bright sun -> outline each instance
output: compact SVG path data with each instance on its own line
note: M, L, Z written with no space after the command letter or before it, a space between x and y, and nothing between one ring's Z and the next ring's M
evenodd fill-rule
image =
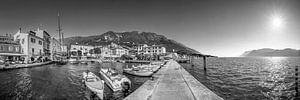
M284 21L283 17L278 15L274 15L272 16L271 17L271 23L273 28L278 29L283 27Z

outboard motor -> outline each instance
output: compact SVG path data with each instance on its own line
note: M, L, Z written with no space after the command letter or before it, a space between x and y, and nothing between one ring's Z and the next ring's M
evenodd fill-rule
M122 87L124 94L130 93L129 92L129 91L131 87L130 83L128 82L124 82L122 83Z

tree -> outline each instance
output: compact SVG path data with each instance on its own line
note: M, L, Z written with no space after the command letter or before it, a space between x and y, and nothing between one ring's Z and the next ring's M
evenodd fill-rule
M72 56L77 56L78 53L76 51L72 51L70 52Z
M90 49L89 52L90 54L94 54L94 49Z
M95 54L101 54L101 49L99 48L95 48L93 49Z
M121 59L124 60L130 60L134 59L130 56L125 54L121 56Z

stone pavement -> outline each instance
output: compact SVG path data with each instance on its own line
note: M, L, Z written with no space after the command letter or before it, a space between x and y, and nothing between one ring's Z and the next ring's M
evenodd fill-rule
M197 80L191 75L175 61L174 60L170 60L167 64L158 71L154 76L154 80L150 80L146 82L139 88L134 92L125 98L125 100L223 100L223 99L207 88Z

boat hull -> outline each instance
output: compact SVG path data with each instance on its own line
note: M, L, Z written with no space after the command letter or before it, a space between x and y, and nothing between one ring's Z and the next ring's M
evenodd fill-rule
M148 77L153 75L153 72L149 71L145 72L141 72L128 70L124 70L123 72L128 74L137 76Z
M84 71L83 76L85 85L90 91L94 93L102 100L103 100L104 96L103 97L104 91L104 81L99 78L99 77L94 74L92 75L94 76L100 81L91 82L87 82L86 79L87 73L85 72Z
M121 91L122 89L122 87L118 88L116 88L113 86L112 85L113 83L105 73L101 70L100 71L101 76L102 75L105 82L110 88L111 89L115 92L117 91Z

